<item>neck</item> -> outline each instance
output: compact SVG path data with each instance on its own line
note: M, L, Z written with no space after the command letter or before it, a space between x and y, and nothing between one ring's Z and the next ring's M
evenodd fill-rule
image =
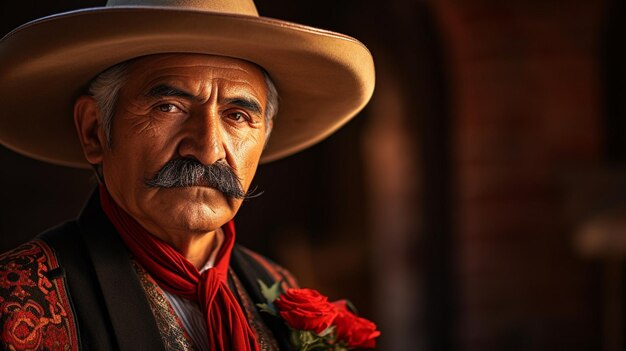
M168 235L168 233L152 234L168 244L183 256L199 270L203 268L213 253L219 249L220 239L222 235L221 229L217 229L217 230L201 234L194 234Z

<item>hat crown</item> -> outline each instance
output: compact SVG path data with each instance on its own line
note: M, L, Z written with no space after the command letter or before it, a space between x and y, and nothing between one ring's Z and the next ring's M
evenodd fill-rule
M234 14L254 16L258 17L258 13L255 5L252 0L108 0L106 6L109 7L134 6L147 7L174 7L182 9Z

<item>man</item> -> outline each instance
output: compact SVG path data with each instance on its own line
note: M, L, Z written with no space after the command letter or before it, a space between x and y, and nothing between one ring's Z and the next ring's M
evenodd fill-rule
M0 257L0 318L3 347L12 350L266 350L291 348L287 328L275 318L259 313L256 304L265 302L257 281L270 285L280 281L287 287L296 285L288 272L259 255L236 245L233 219L248 192L258 164L287 156L323 139L354 116L368 101L375 85L372 57L362 43L343 35L258 16L252 1L134 0L110 0L105 7L65 13L31 22L13 31L0 41L0 97L3 107L0 119L0 139L6 147L35 158L63 165L93 168L101 183L76 221L66 222Z

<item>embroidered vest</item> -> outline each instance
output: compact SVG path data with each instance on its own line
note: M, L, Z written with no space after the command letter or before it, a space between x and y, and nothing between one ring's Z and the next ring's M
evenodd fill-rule
M2 326L2 341L3 349L14 350L60 350L67 351L79 349L78 332L66 287L61 275L57 259L48 245L39 240L34 240L0 256L0 322Z

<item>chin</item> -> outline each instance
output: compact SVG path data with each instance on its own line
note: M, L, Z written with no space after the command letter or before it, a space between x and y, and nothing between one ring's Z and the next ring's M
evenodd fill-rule
M229 221L232 216L230 216L230 209L219 208L215 209L205 205L197 205L190 209L188 208L173 219L172 224L177 222L178 226L192 232L205 232L212 231L220 227Z
M195 187L191 188L169 189L161 194L161 198L158 203L148 207L146 211L151 213L151 217L163 228L169 228L169 230L197 232L203 232L212 231L220 227L229 221L234 215L238 207L238 201L230 201L219 191L212 189Z

